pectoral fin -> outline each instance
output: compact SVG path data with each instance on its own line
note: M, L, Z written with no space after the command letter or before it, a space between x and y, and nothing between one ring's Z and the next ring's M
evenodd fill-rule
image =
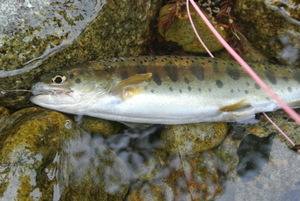
M248 109L253 106L249 105L251 104L247 104L245 101L247 100L244 100L240 101L234 104L223 107L219 109L220 111L224 112L239 111L244 109Z
M147 82L146 81L152 77L152 73L146 73L144 74L137 74L128 78L123 80L117 84L117 86L113 88L111 92L116 95L118 95L123 99L121 100L125 100L132 97L133 96L138 94L144 90L144 88L147 84Z

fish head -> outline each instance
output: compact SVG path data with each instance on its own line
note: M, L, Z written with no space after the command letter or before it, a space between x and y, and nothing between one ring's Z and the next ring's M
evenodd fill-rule
M100 97L107 93L111 87L112 83L112 79L109 73L101 68L96 69L86 68L75 68L70 70L59 72L45 78L40 82L36 83L32 88L33 97L32 95L31 99L33 103L43 107L60 111L66 111L79 110L92 104ZM75 113L77 111L72 111Z

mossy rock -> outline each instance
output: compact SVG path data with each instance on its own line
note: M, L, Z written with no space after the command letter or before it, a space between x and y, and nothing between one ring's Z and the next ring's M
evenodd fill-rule
M166 126L162 132L161 136L164 145L163 150L169 152L177 152L183 154L192 154L200 152L211 149L219 145L226 136L228 131L228 127L227 123L200 123L196 124L172 125Z
M179 45L183 47L183 50L187 52L202 53L207 53L206 51L199 41L195 34L193 30L190 22L188 18L186 9L181 12L181 18L175 16L172 22L170 22L170 26L166 27L163 22L167 20L170 15L176 8L175 4L166 4L160 11L158 23L159 24L158 31L160 35L164 37L166 41L170 41L175 42ZM224 48L220 42L219 42L206 25L202 19L196 12L191 5L190 10L193 21L198 32L201 38L210 51L213 52L221 50ZM222 37L226 40L228 39L227 32L220 27L215 27ZM214 23L212 18L207 15L206 16Z
M5 122L0 131L0 173L1 177L0 186L0 197L4 200L114 200L122 200L127 192L128 188L128 174L125 165L114 153L95 141L92 137L81 129L69 118L62 114L57 112L36 107L21 110L12 114Z

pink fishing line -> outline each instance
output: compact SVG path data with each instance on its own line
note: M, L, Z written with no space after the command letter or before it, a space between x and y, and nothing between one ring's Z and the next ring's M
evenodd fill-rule
M284 111L299 124L300 124L300 116L284 102L267 86L251 68L231 47L229 45L220 35L199 8L193 0L187 0L187 4L188 6L189 2L191 3L196 11L200 16L215 36L219 41L225 48L233 57L249 74L259 85L277 101L281 106Z
M271 123L283 136L292 146L295 146L295 144L281 129L268 117L270 116L267 116L263 111L263 114L268 121L271 122Z
M188 0L187 0L186 5L188 15L190 23L191 23L192 29L193 29L195 34L196 34L196 36L201 44L207 52L212 58L214 58L213 54L212 54L205 44L202 40L197 31L194 25L190 12L189 8L189 4Z

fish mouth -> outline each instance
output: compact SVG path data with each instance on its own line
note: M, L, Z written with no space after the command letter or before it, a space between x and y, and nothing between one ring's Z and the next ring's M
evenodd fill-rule
M68 95L73 92L72 90L68 89L64 89L47 85L47 84L40 82L36 84L31 88L32 93L34 96L41 95L56 95L63 94Z

